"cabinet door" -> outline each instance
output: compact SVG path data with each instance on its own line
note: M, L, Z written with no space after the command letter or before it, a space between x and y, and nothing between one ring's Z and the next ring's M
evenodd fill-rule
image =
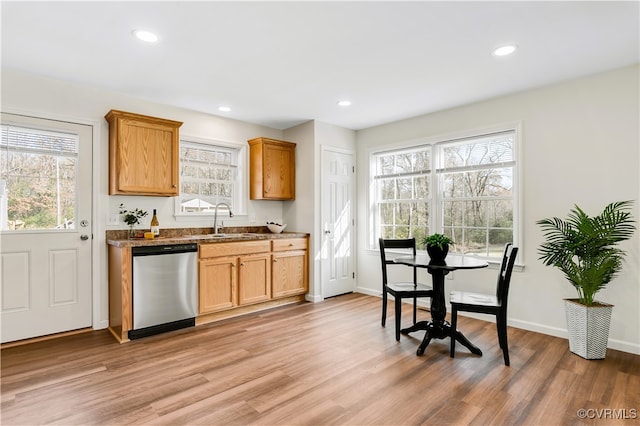
M237 257L222 258L214 258L199 261L199 313L205 313L228 309L237 306Z
M249 140L250 150L250 199L285 200L295 200L295 143L260 137Z
M273 253L272 276L272 290L273 298L283 297L306 293L308 288L307 281L307 251L288 251L290 252Z
M283 199L295 199L295 177L294 172L295 163L294 150L289 146L285 146L278 144L265 143L263 149L263 155L264 159L263 168L263 193L264 198Z
M109 133L110 144L109 155L109 194L131 194L165 196L178 196L179 128L182 123L169 120L112 110L107 114L106 119L110 122Z
M239 282L238 286L239 292L239 305L245 305L265 301L271 298L270 280L271 272L270 255L267 253L255 255L239 257Z

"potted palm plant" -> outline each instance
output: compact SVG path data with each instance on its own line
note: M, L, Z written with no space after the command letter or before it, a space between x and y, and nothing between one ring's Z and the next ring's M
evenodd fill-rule
M443 234L435 233L428 236L424 237L422 241L422 245L427 251L432 261L437 262L442 262L447 256L450 244L455 244L453 240L449 237Z
M603 359L606 353L611 315L613 306L595 300L596 294L610 283L621 270L626 253L615 245L630 238L636 228L630 211L631 201L621 201L608 204L600 215L590 217L576 205L565 220L555 217L537 221L544 234L545 241L539 248L540 259L545 265L558 267L577 291L578 298L565 300L570 350L586 359Z

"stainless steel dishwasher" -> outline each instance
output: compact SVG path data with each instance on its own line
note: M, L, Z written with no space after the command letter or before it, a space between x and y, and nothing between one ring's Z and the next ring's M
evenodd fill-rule
M133 329L129 331L129 339L135 339L177 329L194 326L197 313L198 301L197 258L197 244L179 244L175 245L132 247L132 287Z

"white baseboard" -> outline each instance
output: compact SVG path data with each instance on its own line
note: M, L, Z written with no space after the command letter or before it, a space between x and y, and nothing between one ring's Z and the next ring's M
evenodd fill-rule
M324 300L321 295L316 295L306 294L305 296L305 300L306 300L313 303L318 303L323 301Z
M566 339L568 340L568 331L565 329L547 326L542 324L519 320L511 318L508 321L509 326L536 332ZM636 344L616 339L609 338L607 348L640 355L640 344Z
M108 320L102 320L104 321L99 321L91 326L93 327L92 328L96 330L100 329L104 329L108 328L109 324Z

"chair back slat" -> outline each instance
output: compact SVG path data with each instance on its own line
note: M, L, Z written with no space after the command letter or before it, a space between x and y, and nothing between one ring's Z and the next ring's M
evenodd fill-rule
M507 243L505 247L497 282L496 296L503 309L506 310L511 277L517 254L518 248L513 246L512 243Z
M379 238L379 245L381 258L383 285L383 287L387 285L387 265L394 264L393 259L386 258L386 249L408 249L406 254L416 256L416 242L415 238L401 239L387 239ZM414 276L414 283L416 283L417 275L417 268L414 268L413 274Z

